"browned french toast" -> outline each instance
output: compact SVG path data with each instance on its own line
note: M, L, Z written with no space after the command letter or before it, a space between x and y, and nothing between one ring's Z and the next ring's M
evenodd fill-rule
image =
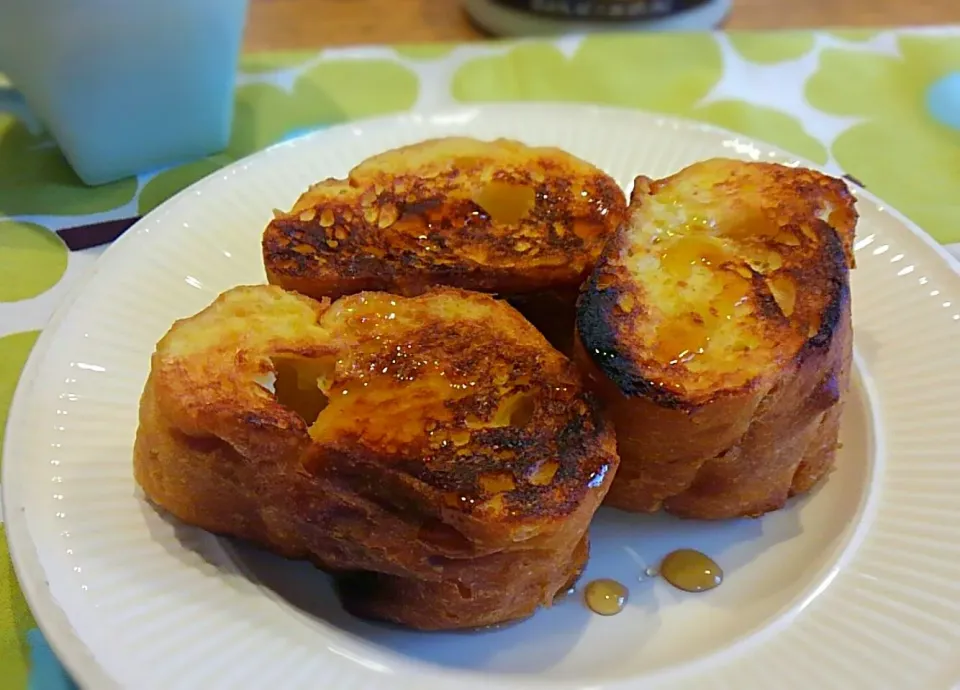
M857 217L853 198L843 182L813 171L774 164L717 159L700 162L662 180L638 177L631 198L630 217L607 246L578 303L576 357L604 399L617 430L621 466L606 503L626 510L650 512L662 509L682 516L708 519L758 515L782 507L789 496L809 490L833 466L842 400L848 386L852 341L848 274L854 263L852 244Z
M511 140L481 141L465 137L436 139L388 151L363 161L344 179L328 179L311 186L288 212L278 212L263 234L263 257L269 282L317 298L336 297L365 290L380 290L414 296L430 286L445 285L498 294L510 300L554 341L567 346L572 339L575 301L578 289L591 270L606 239L624 218L626 200L615 181L597 168L557 148L534 148Z
M157 346L142 398L134 458L135 477L150 500L190 525L253 541L285 557L309 559L336 577L344 607L360 615L423 629L444 629L483 626L528 616L577 579L587 556L587 525L608 489L618 463L614 434L572 365L508 304L483 294L442 287L411 298L371 292L321 302L271 286L233 288L196 316L177 322Z

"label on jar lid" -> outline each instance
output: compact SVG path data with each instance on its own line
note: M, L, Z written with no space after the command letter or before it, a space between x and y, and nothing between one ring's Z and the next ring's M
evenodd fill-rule
M539 15L559 19L627 21L661 18L707 4L711 0L491 0L496 4Z

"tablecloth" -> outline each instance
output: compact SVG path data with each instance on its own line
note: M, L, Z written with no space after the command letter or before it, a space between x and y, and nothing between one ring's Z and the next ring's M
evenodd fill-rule
M243 56L238 74L233 132L226 151L208 158L95 188L84 187L68 167L49 135L26 113L0 113L0 441L9 404L23 364L54 308L92 265L104 247L70 252L55 230L142 215L185 186L225 164L279 140L344 121L407 110L496 101L575 101L639 108L712 123L776 144L836 173L847 173L911 218L940 242L960 247L960 26L933 29L752 33L616 35L458 45L335 48L316 53L274 53ZM39 633L13 574L0 524L0 687L57 690L71 686Z

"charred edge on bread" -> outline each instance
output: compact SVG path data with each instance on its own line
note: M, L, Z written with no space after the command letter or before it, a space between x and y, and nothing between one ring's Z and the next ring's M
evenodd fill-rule
M638 372L634 363L619 353L617 333L614 326L615 320L610 317L620 299L620 292L614 287L598 289L597 284L601 271L597 270L589 279L577 303L576 326L584 350L601 372L606 376L627 396L647 398L661 406L673 409L691 409L690 403L677 393L649 380Z
M302 275L312 270L317 261L315 256L303 254L294 250L295 246L303 241L306 233L305 222L286 218L277 218L270 222L270 228L264 234L262 240L262 255L264 263L269 266L272 258L292 262L296 268L287 268L283 272L290 275Z
M831 265L826 277L831 287L831 295L826 307L817 333L807 340L801 351L801 357L806 350L817 349L825 349L830 347L835 331L839 326L846 305L850 298L850 290L847 278L849 271L845 250L839 234L828 224L824 223L825 227L826 248Z
M339 206L332 201L325 209L334 212L333 223L328 228L320 224L318 213L310 222L295 216L284 216L273 219L263 238L264 255L295 261L298 267L313 266L312 258L292 249L299 244L309 245L318 255L335 256L339 262L346 258L353 260L364 257L353 254L375 244L387 252L386 257L370 262L377 265L397 262L419 266L433 256L405 250L398 256L389 254L390 247L382 241L383 230L375 222L368 222L353 215L349 220L343 217L343 211L354 211L350 206ZM415 216L425 221L427 239L442 250L447 250L447 239L455 234L485 242L509 255L513 255L513 235L492 233L486 225L491 220L485 210L471 199L445 200L438 197L428 197L414 201L384 191L374 203L378 206L394 206L397 210L397 223ZM530 185L535 189L536 206L529 216L546 224L561 223L569 226L574 222L567 204L573 197L569 180L557 179L550 185ZM589 221L601 224L604 219L600 209L615 206L617 190L606 184L596 184L597 209L590 213ZM585 241L575 233L556 234L552 229L546 242L558 250L580 250ZM349 235L332 247L328 243L328 231L334 227L344 229ZM430 218L430 212L447 204L447 208L438 217Z
M441 197L430 197L411 202L398 202L400 205L398 209L400 218L403 219L404 215L420 216L443 205L444 201Z
M479 429L473 433L479 451L453 457L439 456L429 469L419 462L405 463L403 469L418 480L444 491L452 491L482 498L491 496L482 489L482 477L502 473L512 475L516 481L516 487L504 493L507 511L501 519L506 520L536 517L560 517L575 510L592 484L594 476L605 473L603 466L610 463L608 458L598 458L594 467L588 467L584 461L583 438L591 433L592 417L577 415L554 433L542 433L542 429L529 430L512 427ZM530 455L530 451L543 462L552 460L558 463L555 474L547 485L537 486L529 483L527 475L533 468L528 460L519 459L520 454ZM507 461L491 456L488 449L516 452L519 458ZM548 512L540 508L546 495L554 502ZM470 513L471 504L463 507ZM597 411L592 407L591 416Z
M262 254L272 282L283 282L284 278L312 280L320 273L328 281L334 275L360 282L347 290L399 290L405 295L404 281L439 283L454 282L475 290L490 291L503 287L503 281L516 277L516 270L499 270L494 266L473 266L458 260L458 253L450 241L454 237L485 244L488 250L506 257L516 257L514 234L498 231L488 215L474 200L438 197L429 185L405 175L398 177L412 186L408 194L398 194L389 189L381 191L373 203L378 210L388 206L396 210L396 223L420 222L425 239L436 251L424 251L422 247L397 244L378 226L378 221L369 222L357 209L358 199L321 199L305 210L313 214L278 213L262 235ZM527 185L535 190L536 201L529 220L547 232L537 242L555 253L581 252L587 247L586 240L575 232L556 233L553 224L572 226L571 204L580 202L573 192L571 182L563 176L564 168L545 162L544 168L553 178L539 183L528 177L500 171L492 178ZM595 204L580 214L588 223L605 226L607 211L623 208L623 195L616 183L600 173L585 177L584 186L591 191ZM320 217L325 214L329 223L322 224ZM452 180L457 173L447 173ZM425 278L416 273L429 273Z
M308 474L341 487L383 507L417 519L437 517L415 501L405 498L405 477L444 493L453 493L480 499L493 497L482 486L484 477L496 474L511 474L516 482L516 487L503 493L506 511L497 519L504 522L534 518L560 518L574 511L582 501L586 492L602 483L609 469L610 457L597 457L591 467L585 460L584 437L599 433L605 425L595 401L588 400L588 412L574 417L555 433L546 433L539 427L528 429L513 427L477 429L473 440L479 450L463 454L441 448L432 450L418 449L411 458L404 452L388 455L365 449L359 437L351 437L351 442L334 447L326 447L306 460L302 469ZM553 461L558 463L555 474L547 485L537 486L528 482L527 475L534 468L529 461L519 458L521 454L535 456L540 462ZM377 475L369 468L390 466L395 471L385 481L382 475L377 484L368 479ZM504 460L490 454L490 450L515 452L516 459ZM470 514L476 504L466 501L459 510ZM545 495L553 502L549 509L542 508Z
M619 354L615 320L608 318L620 300L620 292L614 287L597 289L598 280L605 259L601 259L600 267L586 283L577 303L576 327L584 349L598 369L614 383L624 395L631 397L644 397L664 408L692 411L697 408L679 394L652 381L640 374L633 362ZM822 234L826 239L826 249L829 261L825 277L831 293L817 333L806 341L797 355L802 358L814 351L829 348L851 293L846 278L849 272L844 246L838 232L824 220ZM757 290L758 307L764 318L784 318L774 297ZM751 268L751 282L764 281L764 277Z

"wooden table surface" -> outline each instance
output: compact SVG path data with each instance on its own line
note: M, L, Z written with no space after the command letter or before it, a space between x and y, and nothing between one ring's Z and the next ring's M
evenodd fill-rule
M467 20L458 0L251 0L245 43L246 50L310 49L333 45L482 40L487 37ZM960 0L733 0L734 8L725 26L730 29L754 29L918 25L960 23Z

